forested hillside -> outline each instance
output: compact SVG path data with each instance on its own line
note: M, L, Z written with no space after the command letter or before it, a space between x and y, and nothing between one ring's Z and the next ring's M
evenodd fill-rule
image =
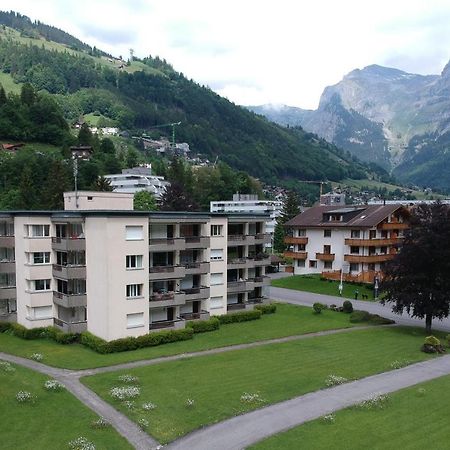
M321 179L338 180L345 178L363 178L367 168L354 160L349 155L311 134L305 133L301 128L287 129L274 124L220 97L209 89L189 80L163 60L150 57L126 63L123 68L114 60L72 41L52 27L45 28L43 24L32 26L21 15L18 26L10 15L0 15L0 22L6 26L0 32L0 70L8 74L18 83L29 82L38 90L44 90L52 94L69 122L74 121L82 114L98 112L120 127L136 132L144 131L154 125L181 120L182 124L177 130L177 140L188 142L193 151L227 163L236 169L245 171L271 184L291 183L297 179L317 180ZM48 46L48 39L58 39L58 44ZM33 38L27 37L32 30Z

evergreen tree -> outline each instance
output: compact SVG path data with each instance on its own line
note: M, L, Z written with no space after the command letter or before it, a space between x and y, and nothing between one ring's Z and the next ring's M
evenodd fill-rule
M399 253L386 266L384 270L385 276L381 289L386 293L382 303L393 303L393 311L400 314L405 310L414 317L425 318L427 334L431 332L433 318L448 318L450 307L450 210L449 206L437 202L433 204L421 204L414 211L410 220L411 228L407 233Z
M19 187L20 197L20 201L18 207L25 210L32 210L36 208L36 199L37 187L34 182L33 177L33 173L30 165L26 165L24 169L21 176Z
M93 137L92 132L91 132L87 123L83 123L80 128L79 130L78 137L78 145L85 146L92 146L93 142Z
M96 191L107 192L111 192L113 191L113 187L111 185L111 181L103 176L99 176L96 181L94 187Z
M103 153L106 154L110 154L114 155L115 153L115 149L114 144L112 140L108 138L105 138L101 141L99 150Z
M6 104L7 100L6 94L4 89L2 85L0 83L0 106Z
M281 214L278 218L274 233L274 248L276 252L281 253L286 250L286 246L284 242L284 239L287 234L287 231L285 227L285 223L297 216L300 212L299 201L298 195L294 192L290 191L287 195L284 200L282 209Z
M49 210L60 210L64 209L64 202L63 193L69 190L71 186L71 175L67 165L66 165L60 160L54 160L52 161L46 182L43 188L42 203L42 207Z
M20 98L23 105L32 106L36 101L37 97L34 89L30 83L26 83L22 85Z
M154 211L158 210L156 201L154 196L150 192L146 191L139 191L134 194L134 210L141 211Z
M197 211L199 208L190 195L184 191L182 185L177 182L172 182L170 186L166 190L160 200L160 209L164 211Z

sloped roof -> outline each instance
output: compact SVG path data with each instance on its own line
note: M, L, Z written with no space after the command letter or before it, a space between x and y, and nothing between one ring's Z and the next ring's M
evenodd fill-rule
M405 208L399 204L392 204L390 205L357 205L347 206L340 208L335 205L331 206L318 206L309 208L286 223L285 226L304 227L322 227L326 228L335 227L373 227L379 224L391 214L396 211ZM344 221L324 221L324 213L340 214L344 214Z

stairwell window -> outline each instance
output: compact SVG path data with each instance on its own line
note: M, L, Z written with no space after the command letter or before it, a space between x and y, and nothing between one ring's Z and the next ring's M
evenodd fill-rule
M43 279L39 280L32 280L31 283L32 289L35 291L46 291L50 290L50 279Z
M50 252L35 252L32 254L32 258L31 263L35 265L42 264L49 264L50 262Z
M126 258L126 268L129 269L139 269L143 268L143 255L127 255Z
M211 249L210 260L212 261L216 261L223 260L223 249Z
M126 240L143 240L144 237L143 232L143 226L126 226Z
M131 284L126 286L126 297L129 298L137 298L142 297L143 288L143 284Z
M331 237L331 230L329 229L325 229L324 232L324 237Z
M223 226L221 225L211 225L211 236L222 236L223 234Z

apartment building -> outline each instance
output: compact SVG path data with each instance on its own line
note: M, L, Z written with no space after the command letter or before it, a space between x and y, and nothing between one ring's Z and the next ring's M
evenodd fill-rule
M340 207L332 206L317 206L308 209L285 224L291 232L284 240L290 249L284 255L293 259L294 274L308 274L319 273L330 279L339 279L342 271L344 280L359 281L371 283L376 277L381 278L384 264L396 254L404 236L404 231L409 227L407 222L408 212L402 205L369 205Z
M270 238L265 232L265 216L254 214L224 214L173 212L140 212L132 210L133 194L94 192L65 193L65 211L13 211L0 213L0 320L16 321L28 328L53 325L67 332L80 332L87 330L106 340L145 334L153 330L183 328L187 320L202 320L214 315L226 314L242 309L252 309L255 304L264 301L268 279L265 275L265 267L270 263L263 246Z

